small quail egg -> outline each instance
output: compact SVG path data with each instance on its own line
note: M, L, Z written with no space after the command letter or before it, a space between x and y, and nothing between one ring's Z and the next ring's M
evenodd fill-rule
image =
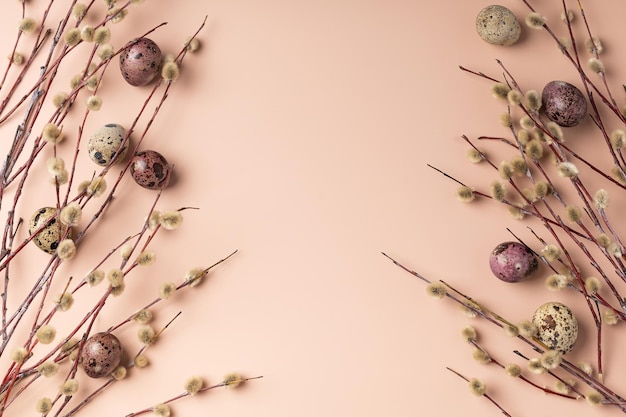
M504 46L508 46L517 42L521 33L521 27L514 14L510 10L503 6L497 5L490 5L481 10L477 16L476 21L476 31L483 40L491 44Z
M492 252L489 260L490 268L494 275L501 280L507 282L519 282L528 279L531 275L538 267L538 262L532 251L524 245L518 242L505 242L498 245Z
M541 341L550 349L559 351L564 354L572 350L575 344L578 333L578 323L576 318L570 308L558 302L548 302L539 307L535 312L532 319L533 324L537 327L538 331L537 337Z
M583 94L578 88L571 84L564 81L550 81L544 88L542 92L542 103L546 116L552 121L563 127L570 127L578 125L587 115L587 103Z
M116 161L123 159L128 149L128 142L122 147L126 133L124 127L118 124L111 123L103 126L94 132L88 141L88 153L90 158L97 164L103 166L110 164L114 157L119 154Z
M36 233L32 240L38 248L50 254L54 254L58 246L60 238L64 230L61 225L57 220L57 212L56 208L50 207L43 207L35 212L32 216L29 222L29 234L33 234L44 225L48 223L43 229Z
M137 184L147 189L156 190L164 188L168 185L170 179L172 167L160 153L151 150L137 152L132 159L130 167L130 171L133 178Z
M128 42L120 55L119 64L120 62L120 70L125 80L130 84L134 86L143 86L148 84L159 74L162 60L162 54L160 49L156 43L150 39L146 38L139 38Z
M85 372L89 377L96 378L104 377L110 374L119 364L122 358L122 347L117 337L110 333L106 332L101 332L93 335L85 341L80 354L80 358L81 364Z

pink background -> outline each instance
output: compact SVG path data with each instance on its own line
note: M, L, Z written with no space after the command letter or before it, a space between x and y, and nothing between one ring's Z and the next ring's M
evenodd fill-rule
M487 401L471 396L464 382L444 369L448 366L485 381L494 397L514 416L583 413L618 415L614 410L589 410L585 404L547 397L495 369L474 363L458 332L468 322L451 303L438 303L424 295L424 286L383 258L381 250L433 279L445 279L517 322L530 317L536 306L548 300L569 301L570 294L545 292L541 278L514 287L493 280L486 257L496 244L512 238L505 227L528 239L526 224L511 220L502 208L485 202L464 206L454 199L455 184L428 168L427 162L470 184L486 187L495 176L483 167L470 167L460 135L505 134L497 119L505 107L490 96L489 83L459 71L458 64L500 77L496 57L504 62L524 87L538 89L553 78L576 82L578 77L544 32L526 30L519 44L506 48L485 44L475 32L474 18L487 1L350 0L288 1L211 0L186 2L148 0L113 31L115 47L165 19L170 23L150 36L167 52L176 51L207 15L207 26L201 33L202 51L186 60L180 77L147 142L175 164L176 180L159 201L160 209L194 206L201 210L186 212L180 231L162 234L153 247L160 258L140 284L129 285L129 294L112 302L111 318L155 297L159 282L177 279L190 267L208 265L238 248L238 254L216 270L199 290L180 294L156 312L161 325L180 310L183 314L148 353L154 364L117 385L90 408L90 415L119 415L154 404L180 392L186 377L197 373L213 383L230 371L265 376L237 391L220 390L173 404L175 415L286 416L332 416L500 415ZM621 1L586 2L588 17L605 43L610 78L618 92L624 78L621 21L626 9ZM113 225L102 242L118 242L129 222L141 222L154 194L124 183L107 221ZM103 90L104 108L91 119L90 126L128 118L146 90L130 91L113 70ZM510 352L513 344L483 323L476 323L486 343L496 343L499 357L505 362L517 360ZM618 387L623 380L621 351L606 345L607 382ZM537 2L550 23L565 35L557 2ZM593 342L583 340L572 356L592 359ZM527 10L521 0L503 2L523 20ZM16 22L18 7L11 5L2 20ZM145 206L122 203L129 196L141 197ZM28 203L40 207L46 198L40 193ZM119 336L132 341L134 330L127 329ZM99 247L100 241L87 241L86 247ZM582 132L594 131L589 122Z

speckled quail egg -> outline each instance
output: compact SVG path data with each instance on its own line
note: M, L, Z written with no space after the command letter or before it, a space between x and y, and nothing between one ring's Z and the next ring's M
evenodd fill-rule
M132 159L130 167L131 175L137 184L147 189L156 190L164 188L168 185L171 175L172 167L160 153L151 150L137 152Z
M35 212L30 219L29 224L29 234L36 233L32 240L38 248L50 254L54 254L58 246L60 238L62 235L65 229L57 219L57 212L56 208L50 207L43 207ZM43 229L39 230L43 225Z
M483 40L491 44L504 46L508 46L517 42L521 33L521 27L513 12L503 6L497 5L491 5L482 9L477 16L476 21L476 31Z
M97 164L103 166L110 164L115 156L119 154L115 161L123 159L129 147L129 141L122 147L126 133L124 127L118 124L112 123L103 126L96 130L88 140L88 153L90 158Z
M80 360L83 369L88 376L94 378L99 378L107 376L118 366L121 361L123 352L121 344L117 337L110 333L106 332L101 332L93 335L85 341L80 354Z
M491 271L499 279L506 282L519 282L528 279L538 267L538 262L536 257L532 251L524 245L518 242L510 241L512 242L504 242L500 244L492 251L489 261Z
M126 44L124 49L120 55L119 64L120 62L120 70L125 80L130 84L134 86L143 86L149 84L160 72L162 57L161 50L155 42L147 38L139 38L133 40Z
M556 302L549 302L540 306L535 312L532 319L533 324L537 327L538 332L537 337L542 342L550 349L566 353L572 350L577 339L578 333L578 323L576 318L570 308L563 304Z
M576 86L564 81L552 81L544 86L542 93L542 103L546 116L552 121L563 127L570 127L578 125L587 115L587 102L582 92Z

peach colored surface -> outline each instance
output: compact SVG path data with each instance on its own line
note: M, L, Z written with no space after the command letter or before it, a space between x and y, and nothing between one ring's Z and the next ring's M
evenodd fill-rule
M186 377L197 374L214 383L231 370L265 377L238 390L220 390L174 404L176 416L228 415L233 416L497 416L498 412L491 404L470 394L464 382L445 370L446 365L486 381L494 397L515 416L571 414L618 415L614 410L588 410L585 404L547 397L493 369L476 364L458 332L468 322L453 305L428 299L423 285L382 257L381 250L433 279L443 278L515 320L527 319L536 306L549 299L567 300L567 295L547 293L540 279L513 287L493 280L486 259L495 244L511 238L505 227L528 239L525 224L511 220L501 208L489 204L463 205L454 200L455 185L426 166L428 162L469 183L486 186L494 175L467 163L460 135L505 134L497 120L504 107L490 96L489 83L459 71L458 64L500 77L495 58L502 59L524 87L539 89L552 78L576 81L576 74L544 33L527 30L517 45L506 48L485 44L475 33L474 17L489 1L349 0L208 0L181 2L149 0L132 12L112 37L115 47L162 21L170 23L150 36L167 52L176 51L207 15L207 25L200 35L203 50L186 60L182 73L153 128L149 143L175 164L176 180L160 199L159 208L200 207L187 213L180 231L164 234L154 243L159 259L144 278L158 282L178 279L191 266L207 266L237 248L239 253L217 269L197 291L183 293L157 311L158 323L164 324L179 310L182 315L149 352L153 364L117 385L90 407L89 416L115 416L149 406L181 391ZM590 21L605 40L611 80L619 87L625 76L621 25L626 6L615 0L586 4ZM154 194L126 182L113 204L109 242L85 242L94 251L130 233L125 226L141 222ZM128 122L142 95L126 88L116 71L110 71L102 110L91 119L90 127L116 120ZM130 284L129 294L112 302L112 311L99 324L106 328L108 318L129 313L126 297L134 298L133 307L155 296L153 284ZM617 364L607 372L607 381L623 387L622 354L607 346L607 361ZM509 342L482 324L486 342L502 343L501 355L511 361ZM559 28L559 2L538 2L551 23ZM17 5L3 5L2 27L10 27L19 18ZM44 187L40 193L28 198L24 210L43 205L52 192ZM502 2L523 18L527 10L520 0ZM146 205L123 206L124 195L143 196ZM594 343L584 340L575 355L591 357ZM31 415L32 403L24 400L23 410L10 415ZM133 340L134 329L127 329L119 337ZM33 249L33 262L44 257ZM2 40L6 51L12 38Z

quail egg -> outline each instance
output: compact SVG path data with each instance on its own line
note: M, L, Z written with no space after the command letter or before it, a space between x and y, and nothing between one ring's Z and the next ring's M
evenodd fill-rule
M133 178L137 184L147 189L156 190L164 188L168 185L170 179L172 168L165 158L158 152L151 150L141 151L136 153L131 162L130 171Z
M550 81L544 88L542 92L542 103L546 116L552 121L563 127L570 127L578 125L587 115L587 103L583 94L578 88L571 84L564 81Z
M504 46L508 46L517 42L521 33L521 27L515 15L506 7L498 5L491 5L482 9L477 16L476 21L476 31L483 40L491 44Z
M88 153L90 158L97 164L103 166L109 165L118 154L116 161L123 159L128 149L128 142L122 147L126 133L124 127L118 124L111 123L103 126L96 130L88 140Z
M162 54L158 45L150 39L146 38L138 38L127 43L119 58L120 70L125 80L132 86L143 86L149 84L160 72L162 58Z
M123 352L121 344L117 337L110 333L106 332L101 332L93 335L85 341L80 353L80 360L83 369L88 376L94 378L100 378L108 375L118 366L121 361Z
M65 229L57 219L57 210L53 207L43 207L35 212L30 219L29 224L29 234L33 235L36 232L32 239L36 246L45 252L50 254L54 254L58 246L61 236Z
M528 279L538 267L538 262L536 257L532 251L524 245L518 242L505 242L500 244L492 251L489 261L491 271L499 279L506 282L519 282Z
M565 354L573 349L578 335L578 322L571 309L562 303L556 302L549 302L540 306L535 312L532 319L533 324L537 327L538 334L537 335L538 339L546 345L549 349L558 351Z

